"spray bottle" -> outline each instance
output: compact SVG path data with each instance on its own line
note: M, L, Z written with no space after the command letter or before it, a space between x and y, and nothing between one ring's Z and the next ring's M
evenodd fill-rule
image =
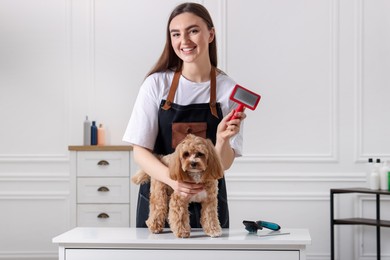
M87 115L83 125L83 145L87 146L91 145L91 123L88 119L88 117Z

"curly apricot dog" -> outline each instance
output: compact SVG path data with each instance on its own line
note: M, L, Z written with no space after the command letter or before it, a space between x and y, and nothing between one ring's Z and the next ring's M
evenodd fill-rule
M219 158L211 141L191 134L190 134L177 145L174 153L161 157L160 160L169 167L170 174L170 178L174 180L199 183L204 184L204 190L193 196L189 200L184 198L167 185L159 181L149 177L144 171L139 171L136 175L132 177L132 181L137 184L145 183L151 180L150 199L150 208L149 217L146 223L149 229L153 233L161 233L167 219L171 229L176 237L185 238L189 237L191 228L190 226L188 206L190 202L200 202L202 207L200 220L203 229L206 234L212 237L217 237L221 235L222 231L218 217L217 205L218 185L218 179L223 177L223 169Z

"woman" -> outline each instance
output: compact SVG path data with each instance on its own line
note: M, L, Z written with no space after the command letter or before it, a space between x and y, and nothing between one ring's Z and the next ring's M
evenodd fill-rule
M235 86L235 82L221 71L217 69L217 55L214 25L208 11L202 5L194 3L185 3L177 6L172 12L168 20L166 42L162 55L155 66L147 76L141 87L126 131L123 140L132 144L135 162L146 172L151 176L165 183L183 196L189 197L201 191L203 187L199 184L174 181L169 178L168 168L159 161L153 154L167 155L173 152L179 136L189 129L194 134L199 134L212 140L226 170L232 165L234 158L240 156L242 152L242 134L240 130L241 121L247 116L242 112L236 113L237 119L229 120L234 113L234 103L229 100L229 96ZM137 210L137 227L145 227L149 212L149 184L145 184L140 187ZM219 181L218 208L219 220L223 228L229 227L229 217L225 182L224 178ZM190 203L191 217L191 227L200 227L199 219L201 206L197 203Z

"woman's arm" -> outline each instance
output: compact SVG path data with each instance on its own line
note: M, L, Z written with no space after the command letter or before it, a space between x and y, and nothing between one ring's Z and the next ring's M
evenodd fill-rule
M180 182L172 180L169 176L169 172L168 167L163 164L150 150L140 146L134 145L133 147L134 159L137 165L151 177L160 181L170 186L174 190L179 193L183 196L188 198L196 194L203 189L203 185L199 184Z
M169 174L168 167L163 164L149 149L140 146L134 145L133 147L134 159L137 165L151 177L160 181L172 187L174 181L169 178Z
M219 124L217 130L217 135L215 148L221 159L223 167L226 170L230 168L233 162L235 157L235 153L230 144L230 138L237 134L240 130L240 125L242 121L246 118L246 114L243 112L237 112L236 114L237 118L229 121L229 120L236 111L231 111L228 115L223 118Z

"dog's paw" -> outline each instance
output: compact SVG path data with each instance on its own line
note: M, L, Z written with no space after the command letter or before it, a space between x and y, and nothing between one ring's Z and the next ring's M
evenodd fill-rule
M181 231L174 232L174 235L179 238L186 238L190 237L190 231L184 230L179 230Z
M190 226L186 227L177 227L173 226L173 228L171 225L171 229L174 235L178 238L186 238L190 237L190 232L191 228Z
M149 231L152 233L157 234L161 233L163 230L163 228L155 227L149 227Z
M156 234L160 233L162 232L164 227L164 223L158 223L158 221L153 221L148 219L146 222L147 225L150 232Z
M207 229L209 230L204 230L204 231L208 236L213 237L220 237L222 234L222 230L218 225L218 227Z

